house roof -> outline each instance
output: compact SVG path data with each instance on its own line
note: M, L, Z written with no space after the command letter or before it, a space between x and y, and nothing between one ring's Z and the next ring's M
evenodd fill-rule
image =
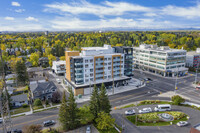
M13 102L18 101L27 101L28 100L27 95L28 94L23 94L19 95L11 96L11 98Z
M41 67L30 67L32 68L27 68L27 71L30 72L43 71L43 68Z
M30 83L30 88L32 92L38 91L42 91L51 89L55 89L56 91L57 88L55 84L54 85L53 81L49 81L47 82L39 82L31 84Z
M45 60L49 60L48 57L43 57L39 58L39 61Z

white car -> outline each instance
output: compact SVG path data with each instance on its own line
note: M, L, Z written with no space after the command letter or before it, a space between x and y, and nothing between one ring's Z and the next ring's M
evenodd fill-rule
M186 121L181 121L177 123L177 126L181 127L184 126L188 125L188 122Z
M86 133L91 133L91 126L87 126L86 129Z
M149 108L144 108L141 110L139 110L139 113L147 113L152 112L152 110L149 106Z
M133 110L129 110L125 111L126 116L127 115L131 115L135 114L135 110L131 109Z
M61 80L57 78L56 80L59 85L61 82Z

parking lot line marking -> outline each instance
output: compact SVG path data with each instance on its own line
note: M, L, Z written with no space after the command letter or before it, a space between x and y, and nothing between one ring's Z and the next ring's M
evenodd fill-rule
M160 127L158 126L157 127L160 131Z

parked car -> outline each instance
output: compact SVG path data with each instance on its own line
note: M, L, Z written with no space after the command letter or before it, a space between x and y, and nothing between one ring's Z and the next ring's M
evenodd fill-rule
M57 78L56 80L59 85L61 82L61 80Z
M87 126L86 129L86 133L91 133L91 126Z
M16 129L14 130L6 132L8 133L22 133L22 130Z
M44 121L43 124L44 127L50 126L55 124L55 121L53 120L47 120L49 121Z
M147 81L152 81L152 79L150 78L147 78L143 80Z
M181 121L177 123L177 126L181 127L184 126L188 125L188 122L186 121Z
M141 110L139 110L139 113L147 113L152 112L152 110L149 106L148 108L144 108Z
M0 123L4 122L3 121L1 117L0 119Z
M127 115L131 115L135 114L135 110L131 109L133 110L129 110L125 111L126 116Z
M171 105L167 104L162 104L164 105L159 105L153 109L156 111L170 111L171 109Z

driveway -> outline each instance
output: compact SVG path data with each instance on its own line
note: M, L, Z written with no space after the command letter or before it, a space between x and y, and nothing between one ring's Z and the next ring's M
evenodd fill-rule
M116 123L121 127L123 122L125 126L125 130L122 132L125 133L133 133L131 132L138 133L170 133L188 133L190 132L190 128L195 125L199 123L200 123L200 111L187 107L177 106L173 106L172 104L172 110L175 111L180 111L190 116L189 121L188 119L189 125L184 127L179 127L175 125L165 126L155 126L157 127L151 126L139 126L137 127L132 123L125 118L124 112L129 109L133 109L137 112L141 109L147 107L151 107L152 109L157 105L143 105L138 107L138 109L137 111L136 107L132 107L124 109L117 110L113 110L112 112L112 116L116 119Z

